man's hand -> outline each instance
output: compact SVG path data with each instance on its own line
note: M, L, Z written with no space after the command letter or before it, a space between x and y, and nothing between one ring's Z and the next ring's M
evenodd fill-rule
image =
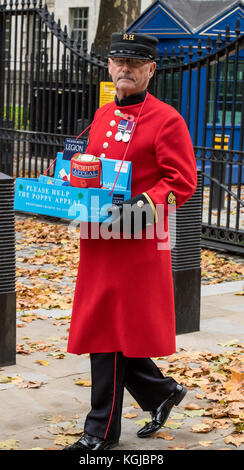
M146 193L144 193L125 201L120 205L115 205L111 206L108 210L108 215L111 215L110 220L107 224L109 231L122 232L133 235L136 234L147 227L154 224L157 220L156 209L152 201Z

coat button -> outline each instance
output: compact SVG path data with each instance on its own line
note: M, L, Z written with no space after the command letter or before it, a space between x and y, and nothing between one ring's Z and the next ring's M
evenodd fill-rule
M138 200L140 201L137 201L137 206L141 208L142 207L144 206L144 202L142 200Z
M118 109L117 108L114 112L115 117L116 116L119 116L121 113L122 112Z
M105 152L104 154L103 152L100 156L100 158L105 158L106 156Z
M112 135L112 131L108 131L106 134L107 137L111 137Z
M116 125L116 121L115 120L111 120L110 122L110 126L113 127Z
M104 142L103 145L104 150L105 149L108 148L109 145L108 142Z

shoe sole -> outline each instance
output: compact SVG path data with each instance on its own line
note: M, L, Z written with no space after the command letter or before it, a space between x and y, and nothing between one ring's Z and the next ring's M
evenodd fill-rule
M111 443L106 446L104 446L102 450L109 450L117 446L118 446L118 442L114 442L114 443L111 444Z
M182 386L182 388L180 391L176 392L174 399L174 403L165 417L164 421L159 426L155 428L153 432L143 435L138 435L138 432L136 437L143 438L149 437L156 432L162 427L163 427L167 420L173 407L174 406L178 406L185 396L187 392L187 390L186 388Z

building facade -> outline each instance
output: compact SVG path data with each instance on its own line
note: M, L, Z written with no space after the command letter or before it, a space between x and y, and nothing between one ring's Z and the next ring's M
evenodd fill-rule
M244 0L158 0L148 7L127 29L128 33L136 32L151 34L159 39L159 53L162 58L166 51L169 57L173 53L176 63L181 53L181 60L187 63L189 59L189 45L192 52L191 61L195 60L206 55L208 51L208 38L211 38L211 52L215 52L217 47L222 47L229 42L234 41L237 36L236 26L238 19L239 25L238 35L244 35ZM241 150L240 145L242 130L244 89L244 51L239 49L238 54L229 55L227 60L220 61L217 73L215 63L209 68L208 104L206 132L207 136L206 145L211 146L214 138L220 134L226 137L226 142L232 133L234 125L234 136L232 144L232 148ZM204 117L204 101L206 96L202 90L206 90L204 73L201 78L201 87L199 111L199 127ZM191 75L192 101L192 108L194 108L199 84L197 80L197 70ZM188 81L185 80L183 86L181 114L186 118L187 114L187 103L185 99L187 95ZM203 132L199 132L198 145L202 145L202 138ZM178 103L177 86L171 93L175 93L175 102ZM233 91L235 87L235 106L233 106ZM193 126L189 121L189 127L193 137ZM201 41L201 54L199 57L199 41ZM228 38L226 38L226 26L228 33ZM220 34L224 42L220 41Z
M65 24L68 29L68 33L70 36L73 30L74 36L76 40L80 36L82 41L87 39L88 43L88 49L89 51L95 38L98 21L100 5L100 0L49 0L47 3L49 10L54 12L55 18L56 20L60 19L62 30ZM141 0L141 13L152 4L152 0Z

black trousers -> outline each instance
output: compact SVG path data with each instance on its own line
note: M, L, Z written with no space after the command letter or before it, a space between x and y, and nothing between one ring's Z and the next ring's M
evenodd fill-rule
M85 422L84 431L91 435L110 440L118 440L121 432L121 419L124 389L124 386L144 411L154 411L169 394L174 391L177 383L173 378L164 376L153 361L149 358L134 358L126 357L120 352L115 352L111 353L90 353L92 386L91 393L91 410L88 414Z

